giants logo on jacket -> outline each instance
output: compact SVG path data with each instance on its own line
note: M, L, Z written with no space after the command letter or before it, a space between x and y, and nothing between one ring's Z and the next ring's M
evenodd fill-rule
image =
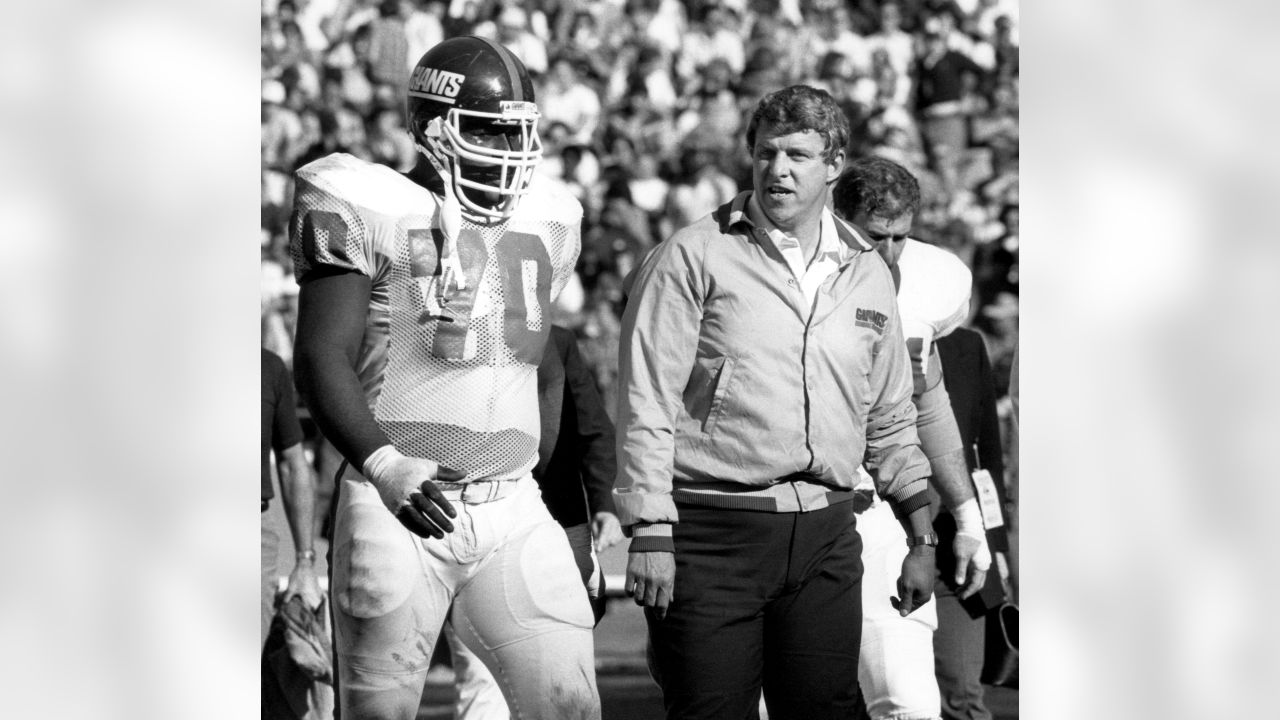
M464 82L466 78L462 74L425 67L418 67L412 74L409 85L409 95L450 104L454 104Z
M880 312L868 309L856 308L855 325L871 329L879 333L883 333L887 320L887 316Z

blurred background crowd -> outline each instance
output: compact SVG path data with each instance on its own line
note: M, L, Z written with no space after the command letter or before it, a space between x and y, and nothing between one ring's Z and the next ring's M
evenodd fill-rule
M558 302L556 321L575 330L612 414L623 278L652 245L750 187L750 163L743 137L751 111L762 95L796 82L824 87L843 105L853 129L848 155L882 154L908 167L920 179L923 203L912 235L957 253L973 270L975 284L969 325L983 333L996 370L998 395L1006 395L1018 317L1018 17L1016 0L270 0L264 0L261 20L263 343L291 363L297 288L289 261L287 231L294 169L336 150L406 171L415 163L415 149L404 127L404 86L417 58L442 39L469 34L492 38L513 50L534 77L546 155L539 171L567 185L584 204L583 248L575 277Z

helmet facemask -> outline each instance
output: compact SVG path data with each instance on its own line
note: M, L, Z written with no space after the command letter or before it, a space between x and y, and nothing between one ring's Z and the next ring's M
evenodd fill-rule
M522 197L526 194L535 169L542 157L543 150L537 127L540 114L534 102L503 101L499 113L451 108L441 117L431 118L424 130L418 148L431 162L446 184L446 195L455 195L465 217L480 224L489 224L507 219L514 213ZM504 136L507 140L501 149L468 140L467 136L475 137L476 129L490 136Z

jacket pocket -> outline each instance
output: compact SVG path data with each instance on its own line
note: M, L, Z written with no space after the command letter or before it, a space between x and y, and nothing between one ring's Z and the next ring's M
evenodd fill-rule
M701 432L705 433L710 432L722 407L729 380L732 374L733 359L722 356L698 359L691 373L689 382L683 394L684 407L689 417L699 425Z
M712 432L718 419L722 413L735 366L735 359L726 356L722 361L716 378L714 390L708 412L702 428L704 435Z

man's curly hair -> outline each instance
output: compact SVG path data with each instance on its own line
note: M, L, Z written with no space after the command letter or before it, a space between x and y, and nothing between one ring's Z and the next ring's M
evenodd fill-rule
M849 164L833 186L831 199L833 210L843 218L850 219L864 212L869 216L891 219L918 212L920 205L920 191L918 181L906 168L888 159L872 156L859 159Z
M825 140L823 159L831 162L848 144L851 132L847 117L831 95L824 90L806 85L794 85L769 94L762 98L750 118L746 133L747 154L753 154L757 129L761 123L768 123L772 132L779 134L787 134L809 130L819 133Z

